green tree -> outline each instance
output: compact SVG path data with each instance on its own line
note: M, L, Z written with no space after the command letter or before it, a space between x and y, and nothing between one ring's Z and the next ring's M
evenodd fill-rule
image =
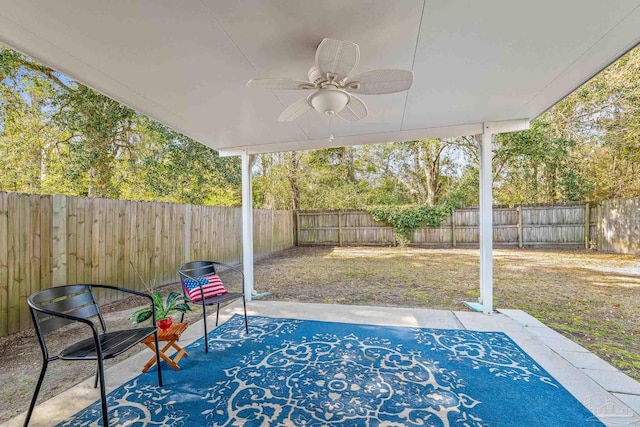
M136 120L139 140L135 158L128 158L121 168L123 172L122 185L125 197L133 199L166 201L195 204L204 204L222 206L237 206L241 204L241 185L240 162L238 157L221 158L216 151L178 133L146 117L138 116Z
M60 154L60 143L73 137L69 132L54 125L50 125L51 119L57 112L51 102L57 94L55 86L51 81L40 73L20 66L20 54L6 49L0 49L0 160L0 176L0 190L29 192L33 193L46 192L56 179L55 172L50 166Z
M640 48L636 47L550 110L545 116L555 136L576 140L575 155L583 159L578 171L592 184L592 189L586 197L596 200L610 198L640 196Z
M76 82L69 78L10 49L2 47L0 53L0 172L4 178L0 182L0 190L54 193L95 197L124 198L235 206L240 203L240 175L239 158L220 158L216 152Z
M497 170L495 199L500 203L511 204L534 203L542 203L583 200L591 189L591 185L587 179L580 174L578 160L572 152L576 145L575 141L555 136L544 117L533 122L529 131L500 134L495 139L494 169Z

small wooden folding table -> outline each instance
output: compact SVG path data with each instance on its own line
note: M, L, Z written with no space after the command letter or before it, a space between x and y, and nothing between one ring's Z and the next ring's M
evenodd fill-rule
M188 354L184 348L176 343L189 324L185 322L183 323L174 323L170 328L165 331L158 331L158 342L168 342L165 346L161 348L159 353L161 358L175 370L180 370L178 363L183 356L188 356ZM145 344L155 353L155 345L154 336L152 335L141 341ZM154 356L147 362L142 370L143 373L148 371L156 362L156 357ZM169 357L165 352L171 348L173 348L178 351L173 356L173 358Z

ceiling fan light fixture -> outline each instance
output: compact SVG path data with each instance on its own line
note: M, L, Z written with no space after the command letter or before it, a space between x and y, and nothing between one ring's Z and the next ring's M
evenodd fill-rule
M249 81L246 87L275 90L315 90L310 96L302 98L287 107L278 117L278 121L291 122L301 117L312 109L324 114L335 115L348 122L353 123L367 116L368 112L365 102L356 95L378 95L395 93L409 90L413 83L414 75L412 71L399 69L382 69L372 70L350 76L358 64L360 55L358 45L352 42L325 38L316 48L315 63L307 72L308 81L296 80L285 78L257 78Z
M352 97L345 91L338 89L333 89L325 88L327 89L320 90L310 95L307 101L316 111L327 114L336 114L343 110Z

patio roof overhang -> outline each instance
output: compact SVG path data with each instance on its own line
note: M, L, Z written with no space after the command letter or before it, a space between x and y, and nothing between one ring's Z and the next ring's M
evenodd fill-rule
M342 0L316 1L258 0L147 0L127 1L71 0L63 3L43 0L0 0L0 41L36 59L226 155L242 155L243 206L243 258L246 294L250 300L253 287L251 160L253 154L281 151L301 150L427 138L480 135L480 302L485 313L492 313L492 201L491 146L492 134L526 129L534 119L640 42L640 0L540 0L534 3L502 0L478 1L450 0ZM305 80L319 42L326 37L354 42L360 45L361 59L355 73L380 68L412 69L416 78L409 92L363 97L369 108L369 116L353 124L334 121L330 142L328 118L311 111L296 122L282 123L276 120L283 108L305 95L298 91L263 91L246 88L246 81L258 77L286 77Z

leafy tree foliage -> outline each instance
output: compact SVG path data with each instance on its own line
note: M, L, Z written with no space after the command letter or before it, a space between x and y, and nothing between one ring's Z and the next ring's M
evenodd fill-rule
M0 190L36 193L57 193L81 196L212 204L234 206L240 204L240 164L237 158L221 159L216 152L86 87L51 69L3 46L0 50L0 165Z
M0 191L15 191L236 206L241 204L239 158L220 158L216 152L12 50L1 47L0 55ZM494 142L494 202L504 204L589 200L640 196L640 48L636 48L532 123L530 131L497 135ZM301 152L272 153L258 156L253 166L255 206L276 209L374 209L378 216L407 232L413 226L454 207L478 204L478 144L473 136L453 139L429 139Z
M579 173L579 161L573 152L576 145L575 141L556 136L552 132L544 116L532 123L531 129L525 132L506 133L497 136L494 162L498 167L496 198L506 204L534 203L583 200L592 188L592 183Z
M636 47L567 98L547 114L550 123L554 125L558 134L576 141L575 154L583 159L580 171L593 182L594 186L588 197L595 200L604 198L633 197L640 195L640 48Z

